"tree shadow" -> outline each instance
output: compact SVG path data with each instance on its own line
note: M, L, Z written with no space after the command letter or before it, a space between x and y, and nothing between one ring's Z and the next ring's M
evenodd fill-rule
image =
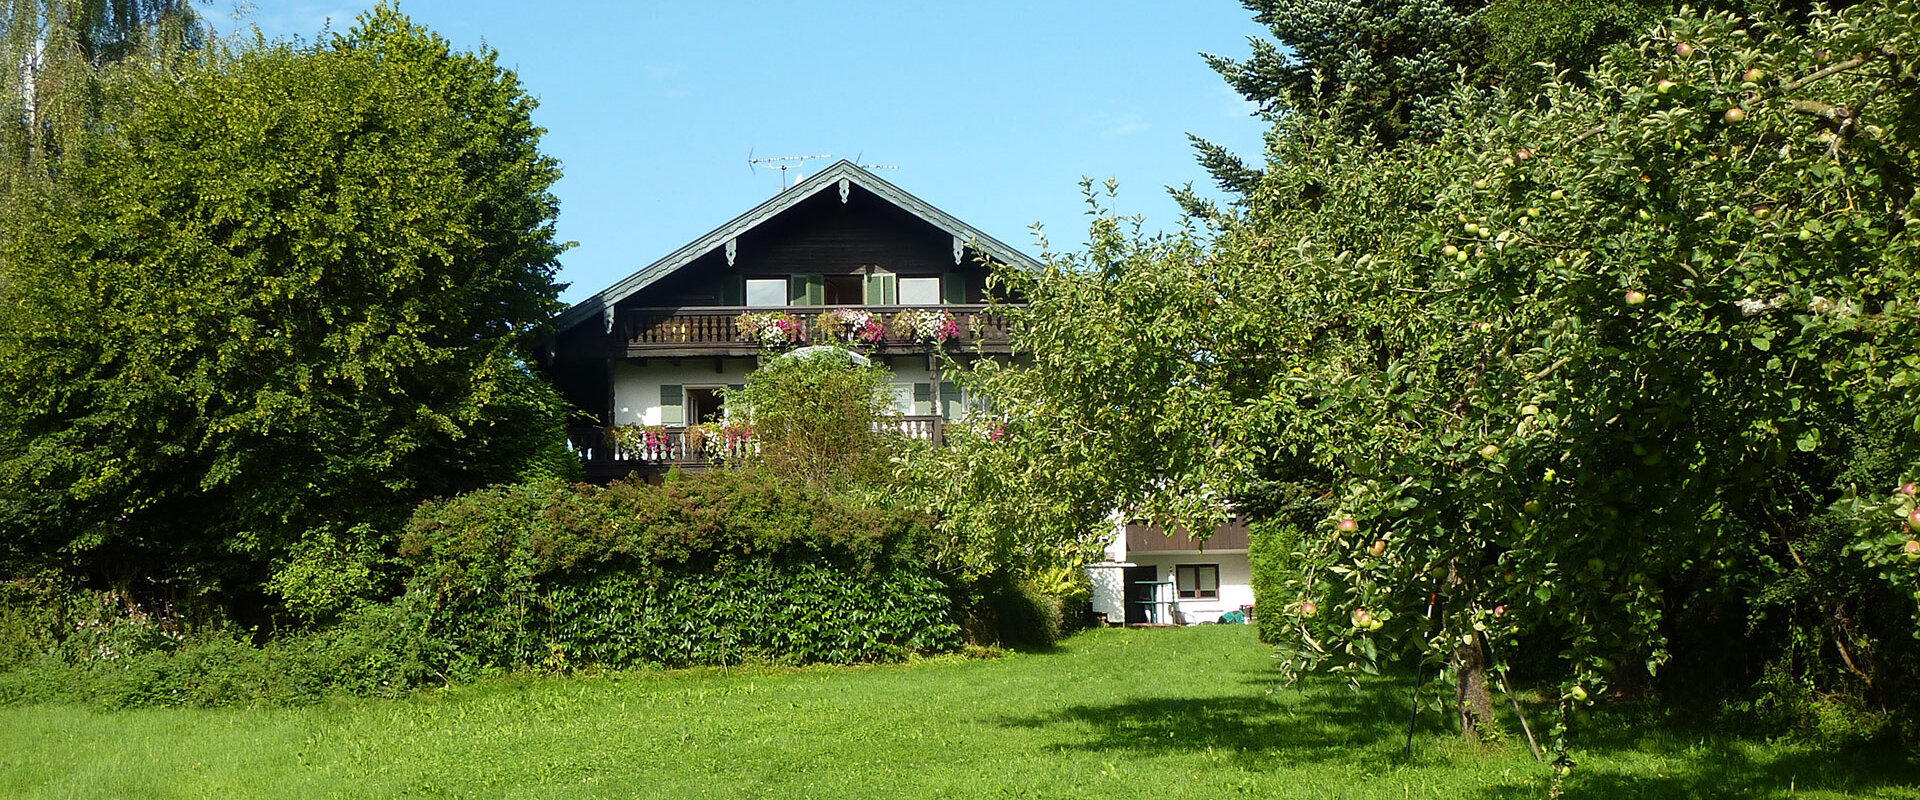
M1239 682L1248 687L1243 693L1188 694L1171 685L1165 696L1126 699L1104 704L1078 704L1037 715L1002 718L1002 725L1032 729L1085 730L1085 734L1051 746L1055 752L1086 752L1135 757L1213 750L1241 769L1264 772L1279 766L1351 764L1361 760L1418 767L1451 764L1468 757L1459 747L1435 746L1458 734L1444 714L1425 709L1417 718L1412 758L1402 756L1409 726L1411 676L1366 678L1356 693L1341 679L1313 678L1292 689L1277 689L1271 675L1248 671ZM1920 798L1920 761L1893 746L1822 749L1742 738L1705 729L1697 719L1665 719L1630 712L1613 714L1606 723L1575 734L1581 761L1566 781L1566 797L1616 798L1784 797L1806 791L1868 793L1906 788ZM1499 798L1534 797L1540 790L1517 783L1482 787L1476 796ZM1529 713L1537 734L1544 735L1545 715ZM1524 753L1524 740L1514 744Z

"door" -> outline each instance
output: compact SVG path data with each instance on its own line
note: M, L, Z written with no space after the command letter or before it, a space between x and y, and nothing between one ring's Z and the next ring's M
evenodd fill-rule
M1155 583L1158 579L1156 566L1137 566L1123 568L1123 574L1125 609L1125 623L1131 625L1150 622L1149 608L1154 602Z

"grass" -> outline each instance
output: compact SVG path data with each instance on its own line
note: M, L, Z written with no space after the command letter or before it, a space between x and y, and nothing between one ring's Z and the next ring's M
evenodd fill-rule
M1053 652L984 660L945 659L878 667L624 673L592 677L511 679L424 693L402 701L355 701L296 708L98 712L71 706L0 708L0 796L41 798L356 797L1098 798L1261 797L1289 798L1542 797L1549 774L1518 743L1478 754L1465 750L1434 713L1422 717L1412 759L1402 759L1408 682L1382 678L1356 693L1334 680L1278 690L1266 651L1244 625L1179 630L1099 630L1075 637ZM1835 752L1732 738L1670 726L1602 726L1588 738L1568 794L1574 797L1920 797L1920 762L1890 751Z

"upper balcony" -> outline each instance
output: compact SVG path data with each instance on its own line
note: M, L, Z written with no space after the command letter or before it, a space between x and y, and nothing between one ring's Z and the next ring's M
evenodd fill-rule
M1003 354L1010 353L1005 316L988 305L977 304L946 304L929 306L869 305L756 307L716 306L624 309L616 315L613 332L623 344L625 357L680 357L753 356L765 351L765 345L740 326L743 313L783 313L798 323L791 346L844 343L849 340L822 332L820 316L838 310L865 312L881 325L878 334L853 340L853 345L874 355L925 353L935 342L895 322L903 312L946 313L952 320L951 336L937 343L947 350Z

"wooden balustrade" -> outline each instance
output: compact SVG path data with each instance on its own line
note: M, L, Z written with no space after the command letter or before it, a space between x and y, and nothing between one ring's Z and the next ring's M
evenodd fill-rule
M709 429L659 426L643 429L636 442L631 438L624 444L615 440L610 429L603 426L576 426L567 431L569 446L588 468L589 476L597 478L620 476L632 472L676 466L701 469L755 452L756 445L751 439L730 441ZM898 416L878 423L876 429L935 444L943 444L945 420L937 415Z
M744 313L783 313L800 323L791 346L815 344L850 344L856 347L883 350L923 349L933 344L896 321L901 312L946 312L955 322L955 335L940 343L946 347L1004 349L1008 340L1008 323L1000 312L984 305L944 305L940 306L823 306L760 308L732 307L671 308L643 308L624 310L616 316L616 330L631 355L662 354L692 355L707 352L742 354L759 350L765 344L740 330L739 320ZM856 337L852 342L822 333L817 322L824 313L840 308L871 314L884 330L878 342Z

